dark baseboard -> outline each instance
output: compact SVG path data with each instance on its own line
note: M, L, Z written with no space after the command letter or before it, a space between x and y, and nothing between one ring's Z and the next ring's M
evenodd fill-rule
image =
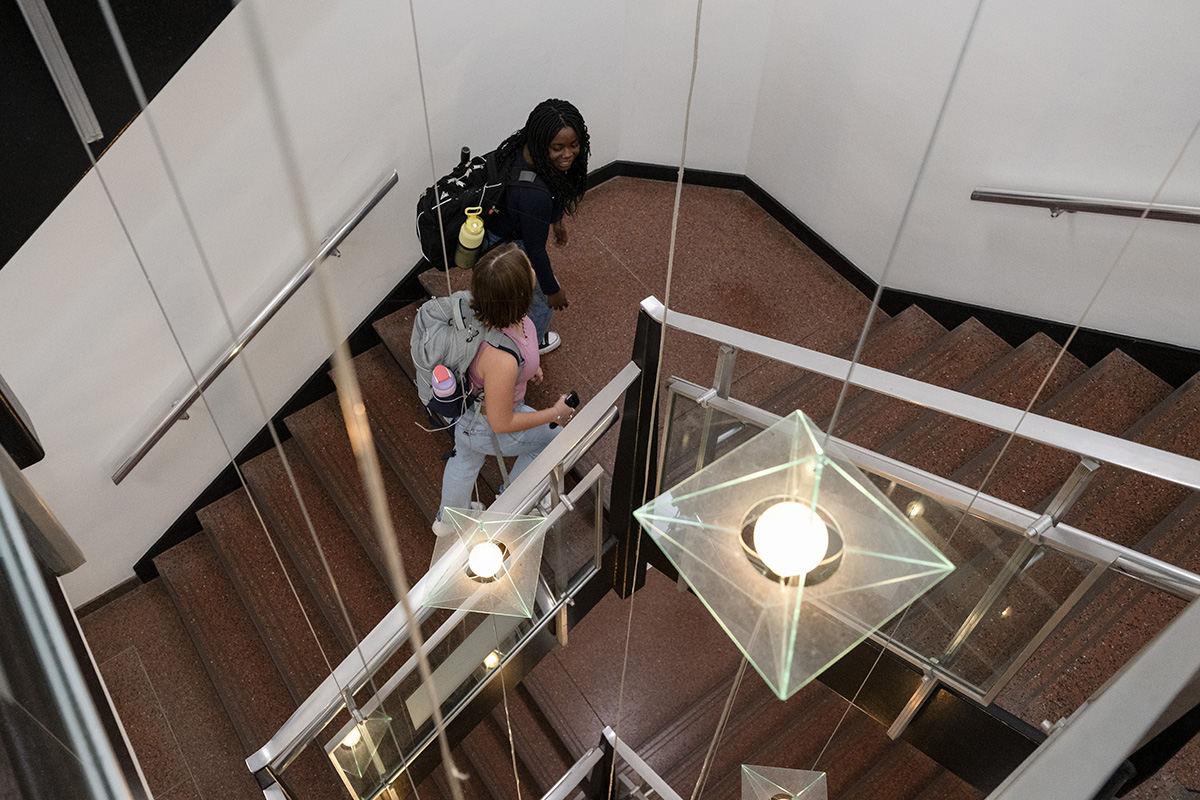
M945 327L953 328L973 316L1014 347L1037 333L1043 333L1061 345L1066 342L1073 327L1066 324L932 296L884 288L879 307L892 316L915 304ZM1173 387L1178 387L1200 371L1200 351L1159 342L1082 327L1068 345L1068 352L1090 367L1116 349L1120 349ZM684 172L684 183L742 191L868 298L873 297L878 289L878 283L854 264L746 175L689 169ZM664 181L677 181L679 168L638 162L614 161L595 171L589 177L590 187L617 176Z
M122 596L134 590L143 584L143 580L135 575L80 606L74 610L75 615L81 620L91 613L116 600Z

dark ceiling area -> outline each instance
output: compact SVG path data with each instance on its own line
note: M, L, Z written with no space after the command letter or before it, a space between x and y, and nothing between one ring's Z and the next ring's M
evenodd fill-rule
M88 158L16 0L0 0L0 161L0 181L6 187L0 199L0 268L13 256L91 167ZM230 0L112 0L113 11L147 95L153 98L231 10ZM88 146L98 158L140 111L96 0L45 0L105 137Z

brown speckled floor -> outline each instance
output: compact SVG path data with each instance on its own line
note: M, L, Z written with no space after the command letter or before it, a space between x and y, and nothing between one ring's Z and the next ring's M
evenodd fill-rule
M601 726L620 720L621 732L684 793L689 793L740 656L695 599L652 572L646 589L635 595L630 662L622 695L620 669L630 603L609 595L527 679L517 713L554 725L573 757L595 744ZM673 309L825 352L851 354L870 302L739 191L687 186L683 192L670 302ZM243 764L233 728L163 586L156 581L90 615L83 624L156 797L189 800L261 797ZM550 253L571 306L554 317L563 347L544 358L547 381L528 395L535 406L573 388L587 401L629 361L639 301L652 295L664 300L674 184L615 178L590 191L570 225L570 242ZM274 452L245 466L251 489L324 620L326 645L364 632L390 605L364 508L335 404L327 400L290 417L288 452L342 594L349 602L350 624L343 617ZM718 752L705 798L735 798L741 759L808 769L836 727L838 733L820 764L830 771L831 798L977 799L977 792L905 744L890 743L879 725L847 704L816 682L784 704L773 699L751 669L730 715L737 731ZM1014 350L973 320L948 333L917 308L890 319L879 313L865 351L865 362L1022 407L1055 350L1043 337ZM369 414L381 415L378 433L400 545L420 573L429 556L428 520L440 480L442 439L411 426L412 403L402 396L411 308L375 325L400 367L380 347L359 357ZM1156 415L1129 434L1169 447L1196 449L1196 387L1168 398L1169 388L1122 354L1115 353L1091 370L1067 358L1037 404L1043 414L1120 435L1157 407ZM1152 594L1101 583L1092 595L1127 609L1116 620L1089 611L1064 625L1062 650L1083 668L1044 658L1009 708L1026 716L1072 709L1152 632L1148 619L1175 613L1175 605ZM852 394L834 431L968 484L977 484L1000 452L994 434L893 401ZM735 369L734 397L784 413L800 405L822 419L832 412L837 385L743 353ZM1006 452L986 491L1036 509L1074 467L1074 458L1018 442ZM663 373L708 384L716 363L716 345L671 330ZM1199 512L1192 508L1154 529L1155 520L1122 527L1124 542L1188 558L1186 527ZM467 771L511 769L493 721L465 746ZM1198 772L1194 753L1173 765L1158 783L1171 793ZM508 791L487 781L471 786L472 800L507 800ZM616 433L600 441L590 458L612 470ZM1092 617L1112 627L1107 648L1089 646ZM982 532L979 543L961 539L958 548L1000 563ZM1151 487L1157 514L1179 505L1175 494ZM1145 490L1116 474L1108 481L1128 495ZM545 782L544 767L522 764L523 774ZM441 795L433 777L421 786L422 797ZM1001 637L980 643L983 659ZM1090 501L1080 506L1081 516L1101 507ZM288 682L310 684L311 674ZM1046 597L1057 597L1047 577Z

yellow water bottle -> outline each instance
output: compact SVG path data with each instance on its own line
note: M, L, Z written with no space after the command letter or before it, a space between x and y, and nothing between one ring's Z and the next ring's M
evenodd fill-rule
M457 266L464 269L472 269L480 253L485 231L484 221L481 216L483 212L482 207L470 207L465 209L467 216L460 229L458 239L458 244L454 259Z

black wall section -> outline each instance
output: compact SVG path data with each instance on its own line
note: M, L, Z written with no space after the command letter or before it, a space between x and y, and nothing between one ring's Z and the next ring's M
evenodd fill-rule
M880 305L885 312L893 316L914 303L948 329L973 316L1015 347L1035 333L1042 332L1061 345L1072 331L1069 325L949 300L885 288ZM684 183L742 191L865 295L872 298L879 285L781 204L745 175L689 169L684 172ZM1120 349L1176 388L1200 371L1200 351L1089 329L1081 329L1067 349L1089 367L1115 349ZM613 177L622 176L675 182L679 168L633 162L616 161L592 172L589 185L594 186Z
M0 144L0 220L0 266L6 264L91 167L89 160L16 2L0 2ZM232 9L231 0L111 0L114 12L147 95L153 98ZM139 108L96 0L45 0L101 126L105 138L89 146L98 157L137 115Z

